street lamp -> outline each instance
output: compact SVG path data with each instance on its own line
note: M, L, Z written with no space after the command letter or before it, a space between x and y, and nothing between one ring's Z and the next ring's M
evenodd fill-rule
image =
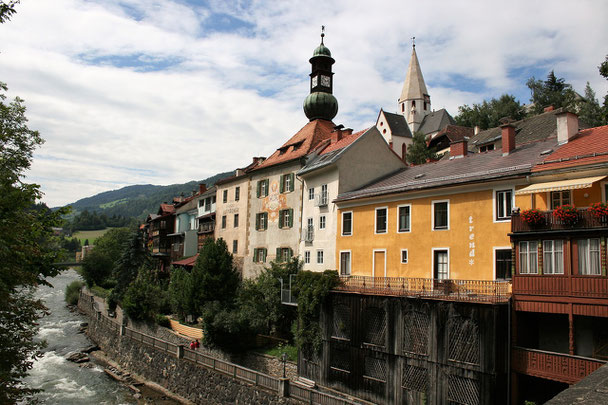
M286 366L287 354L284 352L281 357L281 359L283 363L283 378L286 378Z

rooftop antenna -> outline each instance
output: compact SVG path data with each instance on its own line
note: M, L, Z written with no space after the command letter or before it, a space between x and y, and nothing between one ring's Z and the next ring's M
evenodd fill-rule
M325 33L324 35L325 27L323 24L321 27L321 44L323 44L323 40L325 35Z
M412 45L414 49L415 47L415 36L414 36L410 39L412 39Z

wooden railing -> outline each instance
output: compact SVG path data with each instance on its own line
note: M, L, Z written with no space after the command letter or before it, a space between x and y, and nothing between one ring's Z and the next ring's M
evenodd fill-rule
M524 232L550 230L564 230L581 229L604 228L608 228L608 217L597 217L587 210L579 210L577 220L573 223L565 222L553 216L553 211L541 211L543 222L538 225L531 225L525 222L519 213L513 213L511 221L511 229L513 233Z
M203 223L199 224L199 227L198 232L200 233L204 233L213 232L215 228L215 222L212 222L208 223Z
M601 360L565 354L518 347L512 347L512 365L513 371L532 376L544 378L569 384L573 384L588 376L607 362Z
M422 278L382 277L354 276L345 276L340 278L340 284L333 289L340 291L355 292L376 295L409 296L446 300L491 303L499 303L508 302L510 295L509 281L469 280L442 280Z
M567 276L569 275L518 275L513 276L513 294L519 294L549 296L596 298L608 298L608 277L603 276L579 275Z

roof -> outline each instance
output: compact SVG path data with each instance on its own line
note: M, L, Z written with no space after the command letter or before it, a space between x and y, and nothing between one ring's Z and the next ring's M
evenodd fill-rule
M381 111L382 115L383 113L393 136L400 136L405 137L412 138L412 134L404 116L400 114L392 113L384 111Z
M326 142L317 149L318 154L312 157L307 163L297 174L301 175L323 167L329 166L339 160L346 148L368 131L373 129L377 131L375 127L372 128L347 135L338 141L333 143Z
M171 214L175 212L175 206L171 204L161 203L159 208L158 213L159 216L163 216L169 214Z
M554 152L549 155L533 169L534 172L550 170L608 162L608 125L604 126L581 130L576 136L567 143L562 145Z
M183 266L189 267L193 267L196 261L199 256L198 252L197 254L191 257L177 261L172 262L172 265Z
M465 137L470 139L473 136L474 132L473 128L455 125L448 125L438 132L433 139L429 141L429 147L439 144L442 139L447 138L448 144L452 142L459 141L463 140Z
M215 183L216 186L231 182L238 179L245 177L247 173L255 168L265 160L265 157L254 157L253 162L244 168L236 169L234 175L223 179ZM240 169L243 173L239 175L236 174Z
M415 49L415 47L412 48L412 53L405 81L402 90L401 96L399 101L415 99L423 99L424 95L428 95L428 93L423 77Z
M532 117L510 123L515 127L516 135L516 145L544 139L551 137L557 136L557 122L556 115L563 111L562 108L550 111ZM478 146L491 143L498 141L497 147L502 144L501 131L501 127L495 127L480 132L471 139L471 144Z
M470 154L461 158L439 161L410 167L362 188L358 190L340 194L336 201L345 201L417 190L463 184L526 174L530 172L532 167L543 158L540 153L556 145L556 139L552 138L547 140L521 145L510 154L502 157L502 149L480 154Z
M446 109L440 109L440 110L431 112L424 117L418 131L426 135L435 132L437 132L444 128L448 125L452 124L452 125L456 124L456 123L452 116L448 113Z
M304 126L293 136L262 163L252 171L258 170L270 167L278 164L287 162L305 156L317 146L322 141L330 138L331 134L335 126L333 122L321 119L315 119Z

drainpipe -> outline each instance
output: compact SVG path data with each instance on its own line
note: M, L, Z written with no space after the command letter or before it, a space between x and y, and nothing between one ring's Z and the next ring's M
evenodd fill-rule
M507 405L511 405L511 366L512 344L512 339L511 332L512 334L511 326L512 296L508 302L508 347L507 354L508 352L507 361Z

